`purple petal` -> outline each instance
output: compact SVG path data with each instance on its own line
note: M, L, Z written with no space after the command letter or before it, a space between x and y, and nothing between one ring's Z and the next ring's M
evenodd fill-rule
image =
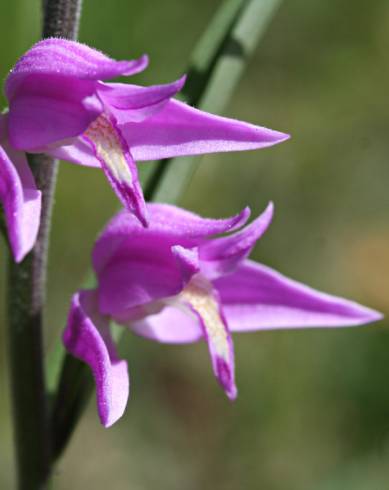
M317 291L303 284L288 278L269 268L251 261L247 261L232 274L216 279L213 283L220 295L224 313L232 331L247 331L261 329L317 327L334 327L360 325L379 320L383 316L375 311L348 300Z
M157 204L149 204L148 208L150 216L150 230L153 230L174 236L178 245L181 239L185 238L190 239L205 239L211 236L232 231L244 225L250 216L250 210L247 206L239 214L226 218L220 219L204 218L196 214L172 205L155 203Z
M181 90L185 82L185 76L170 84L147 87L125 84L111 83L113 84L100 84L98 93L100 97L111 112L113 112L119 124L123 124L129 122L139 122L159 111L168 100Z
M220 384L230 399L235 399L237 395L237 391L235 383L234 364L234 353L232 340L226 320L221 309L217 293L213 290L212 286L202 275L196 275L179 296L179 300L186 304L200 323L204 336L207 341L214 373Z
M104 80L123 75L133 75L145 69L148 63L148 56L143 56L137 60L125 61L115 61L104 54L83 44L63 39L51 38L38 42L23 56L18 61L6 80L5 93L10 101L19 90L19 86L25 78L31 75L42 74L47 77L54 76L71 77L84 80Z
M199 271L199 266L198 253L197 249L187 249L184 247L178 245L172 247L171 250L173 256L180 270L183 281L183 285L189 282L193 275Z
M267 229L271 222L273 214L273 203L270 202L265 211L254 221L241 230L231 235L219 238L215 238L207 241L199 247L199 255L201 262L201 271L209 278L215 278L232 272L239 264L243 260L249 255L252 249Z
M101 311L121 320L129 315L131 309L157 300L178 294L190 279L198 270L198 259L196 245L204 241L210 235L234 229L246 221L249 213L248 208L236 216L223 220L205 219L173 206L153 204L148 206L150 225L145 229L127 212L121 212L113 218L96 242L93 252L93 264L99 280L100 302Z
M142 320L134 321L129 322L129 326L137 335L163 343L188 343L195 342L203 338L203 331L197 318L184 309L173 306L166 306L161 310L156 312L150 311L148 315Z
M239 121L210 114L193 108L181 102L171 99L160 112L140 123L128 123L123 125L122 130L124 136L128 143L135 160L152 160L183 155L194 155L206 153L247 150L267 147L286 140L289 136L285 134Z
M78 137L73 140L72 144L60 146L49 148L44 149L45 153L55 158L66 160L70 162L85 166L101 168L101 163L96 157L92 147L83 137Z
M175 245L179 245L189 248L196 246L210 236L231 231L242 226L248 219L250 211L247 207L240 214L224 219L213 219L203 218L195 214L171 205L163 204L148 204L147 209L149 217L149 226L146 230L132 215L125 211L120 212L112 218L101 234L95 245L93 253L93 261L95 269L98 273L105 267L107 263L119 257L131 257L132 246L139 242L140 246L147 241L157 250L162 242L168 250Z
M41 192L37 189L31 172L25 157L22 153L14 151L7 146L0 146L0 198L4 211L10 245L16 262L20 262L31 249L35 243L38 232L40 220L41 202Z
M121 135L121 134L113 119L103 113L101 116L92 123L84 134L84 138L90 143L94 151L96 157L100 162L104 172L113 189L125 207L137 217L145 227L148 223L146 206L138 177L137 167L130 154L127 146Z
M53 143L57 143L82 134L92 122L100 115L102 108L100 101L95 97L87 97L81 100L74 100L62 98L52 98L44 96L26 94L18 97L10 104L9 119L9 139L12 146L17 149L28 151L35 151Z
M98 313L95 292L91 290L77 292L73 297L66 328L63 335L63 342L69 352L89 365L92 371L96 385L97 408L102 425L108 427L115 423L123 414L127 403L129 392L129 382L127 362L118 358L109 330L108 320Z
M161 241L159 242L140 240L135 237L129 242L125 257L117 257L98 274L99 284L99 310L114 317L120 324L132 316L134 308L154 302L159 299L177 295L185 286L191 278L198 270L197 254L179 247L173 249Z

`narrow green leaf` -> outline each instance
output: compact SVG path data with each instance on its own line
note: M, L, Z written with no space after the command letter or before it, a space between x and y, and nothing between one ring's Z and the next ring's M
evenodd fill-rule
M187 102L209 112L223 113L236 88L250 56L266 29L281 0L248 0L239 2L228 0L217 14L214 20L195 50L184 93ZM189 183L195 169L195 165L202 157L180 157L173 159L160 161L145 183L145 195L147 200L174 203L178 200ZM211 33L213 25L217 34ZM228 28L222 33L221 27ZM204 57L200 55L204 48Z

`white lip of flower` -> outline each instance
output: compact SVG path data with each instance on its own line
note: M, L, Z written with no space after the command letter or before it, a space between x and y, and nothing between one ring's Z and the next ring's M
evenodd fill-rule
M197 314L202 320L204 330L216 354L227 362L230 360L230 349L228 339L228 333L224 322L221 316L218 303L214 295L212 285L207 278L200 274L196 274L187 285L184 289L177 297L179 303L189 306L192 314Z
M102 113L97 119L93 121L83 135L92 142L95 148L96 156L105 163L115 180L119 182L127 184L131 187L133 183L133 179L124 153L123 144L117 131L111 122L108 115Z

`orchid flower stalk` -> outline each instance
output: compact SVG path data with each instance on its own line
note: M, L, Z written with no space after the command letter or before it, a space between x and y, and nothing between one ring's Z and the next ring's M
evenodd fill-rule
M185 76L170 84L146 87L120 83L107 83L103 81L119 76L132 76L145 69L148 63L147 56L128 61L117 61L88 46L69 40L52 38L38 42L16 63L5 82L5 93L9 102L9 110L0 116L0 161L4 167L0 192L0 199L3 204L11 247L16 261L21 261L34 244L39 224L41 197L29 172L24 152L42 153L78 164L101 168L121 202L146 227L148 223L147 210L140 185L135 161L152 160L183 155L195 155L215 152L249 150L266 147L283 141L288 138L286 134L200 111L172 98L180 91L185 81Z
M232 333L281 328L335 327L360 325L381 319L380 313L351 301L314 290L248 258L252 249L268 227L272 219L273 207L271 202L264 212L250 224L243 227L249 216L248 208L233 217L219 220L207 219L173 206L161 204L151 204L147 206L150 219L149 227L145 228L127 211L120 212L108 224L96 242L93 252L93 265L98 281L97 288L78 291L73 297L63 340L68 351L89 365L96 381L98 413L102 424L107 427L116 422L124 413L129 393L129 381L126 361L119 358L109 328L111 319L136 334L158 342L177 344L205 340L208 346L213 372L229 399L235 399L237 394Z
M31 171L27 163L25 154L14 149L8 143L6 117L3 113L0 117L0 165L1 169L0 184L0 203L3 207L4 221L8 230L10 248L13 255L8 263L8 329L9 365L15 453L15 467L17 474L17 489L22 490L40 490L48 487L52 468L51 445L52 436L49 421L43 351L43 315L45 304L45 284L51 212L56 180L57 163L47 155L34 155ZM77 37L82 0L45 0L43 7L44 20L42 28L42 35L73 39Z

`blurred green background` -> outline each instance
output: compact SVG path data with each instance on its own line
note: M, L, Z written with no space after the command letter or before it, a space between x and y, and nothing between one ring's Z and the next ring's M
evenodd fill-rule
M132 382L130 403L123 419L108 431L100 427L93 400L55 474L55 488L61 489L164 490L237 490L382 490L389 487L389 331L385 321L373 326L335 331L296 331L260 332L235 337L239 399L231 405L213 380L206 345L174 346L159 345L127 334L121 346L122 355L128 357ZM263 151L203 157L181 205L212 217L230 215L249 203L255 216L271 198L276 204L275 222L255 250L255 258L315 287L351 298L389 314L389 111L388 100L389 70L389 3L385 0L375 0L368 5L363 0L290 0L283 3L251 61L226 114L293 134L292 141ZM141 83L163 83L178 78L185 70L190 52L218 6L220 0L150 0L144 3L133 0L85 1L79 39L118 58L134 57L146 52L151 56L151 67L135 81ZM89 265L89 256L94 237L118 205L101 172L64 163L60 170L50 257L47 350L54 342L63 327L71 293L79 286ZM0 67L3 78L16 60L38 38L40 29L39 0L1 0ZM4 282L7 253L1 244L0 345L0 489L14 489L12 441L4 320Z

